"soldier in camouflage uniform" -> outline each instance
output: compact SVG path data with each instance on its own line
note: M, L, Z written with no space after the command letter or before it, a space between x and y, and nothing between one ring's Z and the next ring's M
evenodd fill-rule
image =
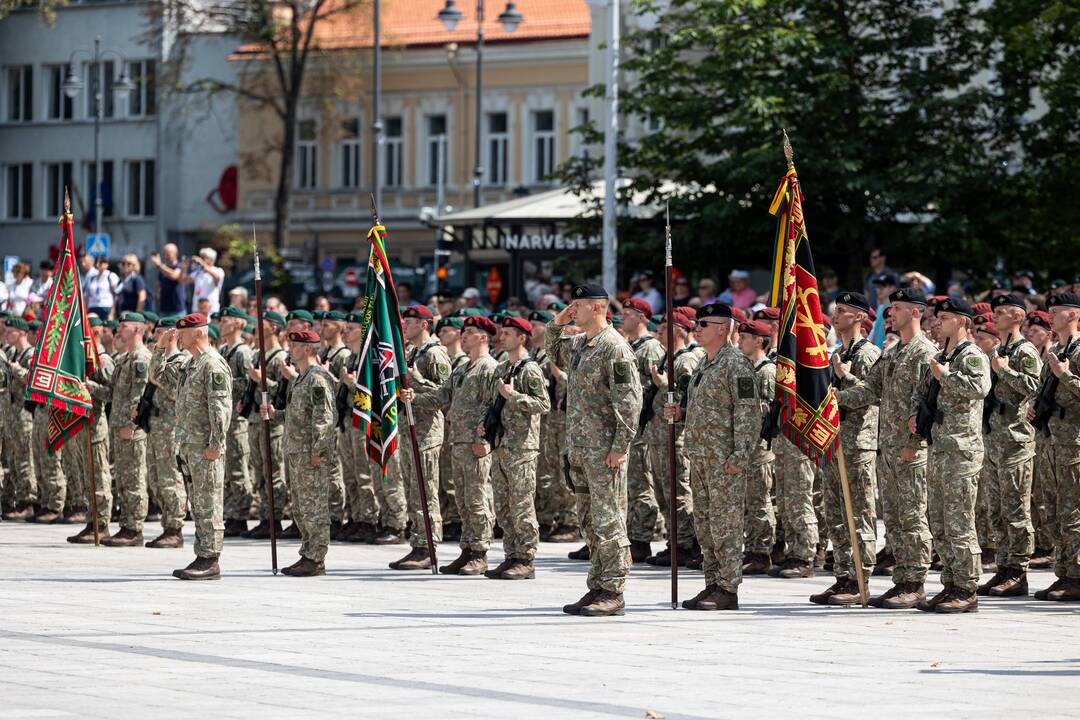
M578 499L583 534L589 549L591 566L587 583L588 591L580 600L563 607L564 613L591 616L622 615L625 607L623 595L631 561L626 527L627 489L626 463L631 444L636 434L642 399L635 357L629 345L606 321L608 295L602 287L595 285L578 285L572 291L573 303L557 315L547 328L546 350L556 364L567 368L567 431L571 477ZM563 337L564 328L572 321L585 332L571 337Z
M224 477L224 456L232 413L231 371L224 359L210 344L208 327L209 323L205 315L194 313L183 317L177 323L180 345L193 356L182 376L176 402L176 442L179 447L180 470L191 483L191 509L195 527L195 560L185 568L174 570L173 576L185 580L207 580L220 578L219 558L223 545L224 530L223 509Z
M351 408L356 391L356 380L362 358L361 349L363 326L363 312L348 313L342 336L351 353L350 358L343 371L340 387L344 388L348 412L346 418L339 418L338 451L341 457L349 522L341 533L341 540L357 543L371 543L376 539L379 522L379 503L374 486L372 470L367 448L366 434L353 427Z
M145 318L139 313L126 312L121 315L118 337L125 354L117 364L113 386L110 421L116 440L114 451L116 489L120 505L120 531L102 543L109 546L141 546L143 542L142 530L148 507L146 452L146 433L134 423L135 412L147 382L151 355L149 350L143 343L143 333L145 329Z
M659 393L652 381L652 369L664 361L665 352L661 343L649 333L647 324L652 314L651 304L641 298L628 298L622 302L622 331L634 352L640 383L643 389L643 406L637 434L632 444L627 465L628 507L628 529L632 561L636 563L644 562L651 554L651 542L657 530L664 522L660 515L654 484L655 478L649 441L666 448L666 433L645 433L648 418L654 418L654 402Z
M224 517L225 521L224 537L240 537L248 530L247 523L252 502L252 486L248 465L250 452L248 420L237 413L247 387L248 373L253 366L253 351L243 339L243 332L247 322L246 312L241 308L229 306L221 310L219 321L221 332L218 350L230 368L232 393L232 412L225 457Z
M484 316L469 316L464 319L463 344L470 357L470 363L452 372L449 378L439 387L418 395L412 388L401 390L402 398L415 399L414 410L441 409L450 419L447 437L451 450L456 498L463 525L460 542L461 554L448 565L438 568L442 574L482 575L488 568L486 555L492 538L493 518L489 508L491 460L491 447L477 431L490 407L487 397L497 363L489 353L489 343L498 330L495 324Z
M990 373L986 357L968 337L973 317L970 303L949 298L939 302L936 311L941 336L949 354L942 363L937 357L931 360L930 371L918 386L913 402L925 402L930 393L931 375L941 386L936 405L938 414L933 426L927 477L929 521L934 544L943 562L941 578L944 588L939 594L918 604L920 610L944 613L975 612L978 604L976 592L980 571L980 551L975 525L975 507L978 477L982 466L984 450L981 437L982 403L990 389ZM915 416L909 420L909 430L916 431Z
M333 472L331 466L336 440L334 396L335 382L331 375L319 361L319 336L311 331L289 332L290 356L299 374L290 385L284 423L284 450L289 469L289 479L293 518L301 533L300 559L282 570L285 575L306 577L326 574L324 562L330 539L330 516L329 489ZM275 412L272 408L265 408L266 419Z
M153 401L154 410L150 425L147 453L148 461L157 467L153 477L158 486L157 493L160 502L162 534L145 545L151 548L178 548L183 546L182 529L187 506L187 492L176 462L179 449L176 443L174 428L176 424L176 398L180 376L191 359L190 353L177 347L176 318L163 318L157 325L163 330L151 356L148 381L155 386Z
M856 562L862 562L865 579L870 577L875 561L876 537L876 513L874 492L876 453L878 445L878 407L873 404L856 409L840 409L840 444L843 453L859 550L854 553L851 543L840 479L838 459L834 457L824 468L823 502L827 526L827 538L833 545L833 572L837 582L823 592L809 596L812 603L839 606L850 606L861 602L857 580ZM882 352L865 338L862 324L875 313L866 298L858 292L844 292L838 296L833 309L833 326L842 345L832 355L834 387L841 388L851 386L868 377ZM843 379L836 367L842 365Z
M749 358L730 343L733 331L732 308L722 303L704 306L697 314L698 338L707 355L691 379L683 408L676 404L666 405L665 416L676 419L685 418L685 440L694 500L695 524L704 559L705 588L694 597L683 602L683 608L698 610L738 610L738 589L742 579L745 502L745 475L758 444L763 416L753 366Z
M33 413L26 408L25 393L29 370L34 350L27 337L29 327L26 321L20 318L12 318L7 321L7 339L13 350L4 375L8 386L6 401L8 411L5 425L8 430L8 442L10 446L11 472L8 480L12 485L12 494L9 501L11 509L2 516L4 520L27 520L35 515L35 505L38 501L38 490L34 455L27 447L33 435Z
M450 444L445 442L440 449L440 506L444 529L444 540L455 541L460 539L461 531L461 519L458 513L453 484ZM464 316L442 317L437 326L437 335L451 361L451 372L468 363L470 358L461 348L461 332L464 326Z
M770 554L775 542L776 521L772 499L775 455L768 440L762 438L755 444L745 476L746 489L743 575L751 574L758 575L768 572L771 565ZM739 348L750 360L753 365L758 398L761 405L761 412L763 419L775 397L775 384L776 364L768 356L771 332L769 324L761 319L748 323L742 323L739 328Z
M99 364L96 370L87 375L86 385L92 399L92 419L89 429L94 477L90 478L85 438L76 437L76 441L69 444L66 456L74 462L71 477L78 478L83 486L81 492L87 499L87 523L84 529L75 535L68 537L66 541L76 544L92 544L94 540L94 522L96 521L100 538L108 536L112 507L112 477L109 459L109 424L104 405L111 400L115 365L113 358L106 352L102 340L105 329L99 317L91 314L89 321L98 348ZM91 482L96 498L97 518L91 517L89 498Z
M1032 486L1032 496L1031 511L1034 531L1035 549L1029 564L1029 569L1044 569L1052 567L1054 561L1053 554L1054 534L1051 530L1052 520L1056 513L1056 502L1052 499L1050 491L1052 474L1048 466L1050 454L1049 443L1050 439L1045 432L1035 432L1035 456ZM1049 314L1044 311L1035 311L1028 314L1023 330L1025 338L1034 346L1042 362L1041 374L1047 372L1046 355L1053 343L1052 328Z
M415 427L421 462L418 474L411 448L404 448L400 460L412 529L409 539L411 551L401 559L390 563L390 568L397 570L419 570L432 568L428 550L423 511L419 490L419 476L422 472L433 542L437 544L442 541L442 520L438 498L439 480L439 451L444 439L444 418L440 408L425 407L414 409ZM402 329L404 337L410 346L406 358L409 388L419 395L436 391L451 377L450 358L437 338L430 334L434 324L434 315L427 306L410 306L402 314Z
M261 411L263 401L261 389L261 370L256 356L253 366L248 372L247 382L254 383L254 401L252 411L249 417L248 442L253 472L252 490L257 502L260 523L243 535L253 539L269 539L272 523L276 534L280 534L282 513L289 498L284 478L285 472L283 450L284 416L279 414L269 421L264 420ZM268 403L272 404L277 395L282 376L281 369L287 358L287 353L281 346L279 336L286 324L285 317L274 311L264 311L263 316L263 329L265 345L267 394ZM269 472L273 491L273 514L267 494L267 476ZM270 455L267 456L264 425L268 421L270 430Z
M1054 569L1057 580L1048 587L1035 593L1036 600L1080 601L1080 373L1080 337L1077 333L1077 325L1080 318L1080 296L1074 293L1059 293L1047 301L1053 329L1059 341L1046 358L1047 372L1042 373L1048 383L1053 376L1059 382L1053 396L1043 385L1039 394L1054 404L1046 426L1050 432L1049 463L1051 491L1056 502L1056 512L1050 523L1055 536L1056 559Z
M341 339L346 317L345 313L335 310L325 312L321 321L321 335L323 347L319 354L319 360L335 381L335 394L338 381L351 356L351 352ZM346 510L345 487L340 455L338 451L338 436L335 430L331 452L328 459L330 483L329 495L331 526L331 539L338 540L343 529Z
M539 542L539 526L537 522L535 502L541 416L550 410L550 402L541 369L529 353L528 344L533 328L528 320L515 317L505 317L502 322L502 345L508 356L495 370L493 383L488 390L488 401L493 407L501 396L503 402L500 417L503 434L500 441L497 437L492 462L492 490L496 518L503 531L504 561L484 574L489 578L511 580L530 579L534 577L533 561Z
M1026 572L1034 547L1034 531L1031 519L1031 491L1034 463L1035 431L1026 418L1028 405L1038 389L1042 362L1038 351L1020 332L1026 313L1024 301L1015 295L993 297L992 304L997 334L1005 343L988 359L992 373L991 390L984 406L984 432L988 428L983 476L989 475L991 483L986 492L994 534L998 571L992 579L978 588L978 594L1000 597L1025 596L1028 592Z
M894 586L883 595L871 598L870 605L886 609L911 609L925 597L923 585L930 562L930 533L927 520L926 464L927 460L926 441L909 430L908 420L916 410L913 398L917 384L926 374L936 348L922 332L921 317L926 308L926 296L920 289L904 288L890 294L893 327L900 337L899 342L887 349L864 377L845 384L838 392L839 404L850 411L876 403L879 407L880 473L887 544L894 549L896 563L893 573ZM843 380L847 377L842 365L833 367L838 377Z

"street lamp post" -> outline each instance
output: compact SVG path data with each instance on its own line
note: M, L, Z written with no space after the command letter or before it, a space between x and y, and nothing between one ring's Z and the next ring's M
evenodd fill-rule
M477 25L476 58L475 119L475 161L473 175L473 183L474 207L480 207L482 200L482 111L484 30L483 24L484 16L484 0L476 0L476 19ZM445 6L436 16L451 33L465 16L456 6L456 0L446 0ZM508 33L513 32L524 19L513 0L508 0L505 9L498 17L498 21Z
M100 124L102 116L104 95L104 72L101 62L109 54L120 60L121 68L120 75L114 84L114 92L119 99L125 99L136 87L127 74L125 56L117 51L108 49L101 50L101 39L98 35L94 41L93 51L81 48L73 51L69 57L69 73L63 85L65 95L73 100L81 91L83 83L75 73L73 61L77 55L83 54L90 58L92 70L95 74L94 89L95 93L94 132L95 227L95 234L100 236L103 211L102 190L103 183L100 156Z

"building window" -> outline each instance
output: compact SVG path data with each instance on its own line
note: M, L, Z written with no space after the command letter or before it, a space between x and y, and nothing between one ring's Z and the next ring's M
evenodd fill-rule
M106 118L112 118L115 114L115 87L115 69L114 62L110 60L95 64L91 63L87 65L86 97L87 101L87 118L94 118L96 111L96 100L100 89L102 96L102 102L101 117Z
M156 85L155 64L154 59L128 62L128 74L135 87L129 95L128 106L128 116L136 117L153 116L156 111Z
M386 118L384 138L384 186L389 187L400 187L403 183L403 122L400 116Z
M65 162L61 163L50 163L45 166L46 173L45 182L46 217L58 217L64 210L63 203L65 188L71 188L73 184L72 169L72 162Z
M63 85L70 70L70 65L51 65L47 69L49 84L48 89L48 102L46 112L47 120L70 120L73 116L73 100L64 93Z
M344 188L352 188L359 187L361 170L360 161L361 138L360 133L360 122L358 118L350 118L341 123L342 138L340 144L341 169L340 186Z
M508 181L508 115L504 112L489 113L487 119L487 127L488 135L486 164L488 184L495 186L505 185Z
M114 186L113 161L104 159L101 163L102 170L101 197L104 217L113 217L113 190ZM93 220L95 209L95 201L97 184L95 167L93 161L85 164L85 174L86 180L85 187L89 190L86 199L86 210L89 219Z
M427 116L427 181L429 186L438 186L440 182L445 183L446 177L445 163L446 159L447 122L445 114Z
M5 166L6 199L5 218L15 220L27 220L32 218L33 199L32 195L33 165L29 162Z
M32 120L33 88L33 77L32 66L28 65L7 67L7 120L14 122L27 122Z
M152 217L154 213L154 196L155 184L154 169L155 163L153 160L129 161L127 165L127 217Z
M545 183L555 168L555 139L554 110L532 112L533 154L533 183Z
M573 130L571 141L572 145L572 153L575 157L584 158L589 158L589 149L583 138L583 133L590 120L589 109L582 107L575 110L575 126Z
M310 189L317 187L317 157L318 149L316 120L306 119L298 122L296 141L296 188L301 189Z

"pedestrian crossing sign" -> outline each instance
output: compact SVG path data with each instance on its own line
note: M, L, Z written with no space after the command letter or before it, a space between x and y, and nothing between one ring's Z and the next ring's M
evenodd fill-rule
M110 241L110 236L106 233L89 234L86 241L87 253L94 257L105 257L109 255Z

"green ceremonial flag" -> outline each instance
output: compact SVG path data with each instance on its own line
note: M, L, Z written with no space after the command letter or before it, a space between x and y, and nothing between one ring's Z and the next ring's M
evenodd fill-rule
M46 305L46 312L29 370L26 396L27 400L51 406L52 410L47 436L47 450L52 454L91 421L93 416L92 400L85 381L87 373L95 371L99 363L97 348L90 329L76 258L72 233L73 219L66 197L65 213L60 220L63 231L54 280Z
M353 426L366 429L369 457L380 466L385 477L389 461L398 447L398 397L402 374L406 372L404 347L391 272L386 256L384 243L385 229L382 225L375 225L368 234L371 245L369 257L364 315L362 329L361 358L353 404Z

